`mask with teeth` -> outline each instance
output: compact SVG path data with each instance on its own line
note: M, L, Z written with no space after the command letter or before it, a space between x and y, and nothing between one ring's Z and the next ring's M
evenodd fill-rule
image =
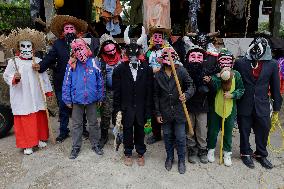
M28 59L32 58L33 54L33 47L31 41L21 41L19 42L20 56L27 59Z

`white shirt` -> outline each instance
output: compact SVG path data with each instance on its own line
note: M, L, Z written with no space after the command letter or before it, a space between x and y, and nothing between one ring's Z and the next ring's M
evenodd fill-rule
M14 64L13 60L9 60L7 66L3 75L5 81L10 87L10 101L12 110L14 115L26 115L37 112L40 110L45 110L45 106L44 97L40 89L39 80L38 82L37 72L32 69L32 65L33 61L31 60L22 60L18 58L15 58L15 62ZM44 93L51 92L52 88L47 74L46 72L39 74L40 82ZM21 78L20 82L14 85L12 83L14 76L16 71L15 64L16 63L17 68L20 74L21 74ZM35 63L40 63L41 59L35 57Z

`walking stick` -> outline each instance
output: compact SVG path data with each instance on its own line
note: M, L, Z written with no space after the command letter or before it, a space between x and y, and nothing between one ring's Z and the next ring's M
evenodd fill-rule
M49 131L52 144L56 144L56 143L52 127L51 126L49 120L49 114L47 106L47 102L45 94L43 90L42 84L40 79L38 71L36 71L36 76L39 83L41 93L42 93L43 98L45 106L46 116L47 114L48 127ZM35 60L33 56L32 58L33 64L35 64Z
M224 132L225 116L226 107L225 103L226 105L226 99L224 96L223 111L222 124L221 129L221 133L220 148L220 161L219 159L220 166L223 162L223 148Z
M172 70L173 72L174 77L178 91L180 96L183 94L181 88L178 78L175 67L173 60L171 56L171 52L169 50L168 52L168 57L170 61ZM182 102L183 109L185 114L188 125L189 132L192 137L194 134L193 128L191 122L185 102Z

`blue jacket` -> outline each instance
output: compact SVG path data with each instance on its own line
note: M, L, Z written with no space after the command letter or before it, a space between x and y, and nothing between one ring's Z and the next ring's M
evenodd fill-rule
M77 61L76 67L73 71L69 64L67 65L62 89L62 100L67 104L90 104L94 102L102 101L104 97L104 83L101 71L96 64L94 58L89 58L85 65L78 60Z

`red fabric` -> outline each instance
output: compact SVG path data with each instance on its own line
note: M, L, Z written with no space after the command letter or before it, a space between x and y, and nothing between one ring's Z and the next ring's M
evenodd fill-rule
M16 81L15 76L12 81L12 85L15 85L20 82L18 81Z
M40 139L42 141L47 141L48 139L49 134L48 127L48 122L47 118L46 111L42 110L28 115L15 115L14 118L14 128L16 140L16 147L19 148L31 148L38 145Z
M280 76L280 92L283 96L284 92L284 77L281 76L281 73Z
M101 55L104 62L106 62L108 65L113 66L111 65L116 65L120 60L120 54L118 53L116 53L114 58L111 57L107 55L103 54Z
M53 93L52 92L48 92L44 94L47 96L45 97L52 97L53 95Z
M255 79L257 80L259 78L262 68L263 63L262 62L258 62L258 66L254 69L252 69L252 73Z

